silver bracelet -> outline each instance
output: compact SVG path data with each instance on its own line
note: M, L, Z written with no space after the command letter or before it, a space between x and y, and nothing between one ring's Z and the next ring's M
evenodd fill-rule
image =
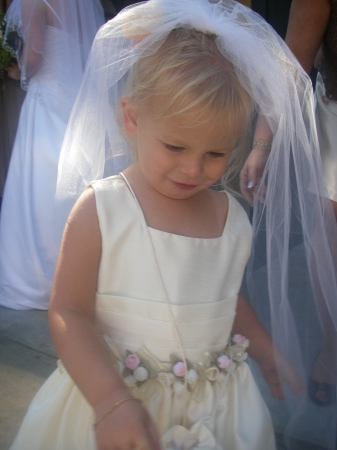
M265 148L269 150L271 150L272 143L268 141L258 140L257 141L253 141L252 146L252 148L256 147Z

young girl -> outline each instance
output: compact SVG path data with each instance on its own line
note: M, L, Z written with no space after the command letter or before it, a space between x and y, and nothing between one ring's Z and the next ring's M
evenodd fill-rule
M226 173L238 170L246 146L256 100L270 109L272 105L260 84L261 72L246 76L257 63L251 55L274 36L267 26L261 40L261 21L237 3L213 3L206 0L151 0L136 7L125 10L98 32L84 82L70 124L63 151L59 183L60 198L75 196L90 178L96 179L119 166L123 167L132 152L135 161L118 175L92 182L75 205L66 227L50 305L50 320L52 336L62 362L34 399L12 448L57 449L224 449L269 450L275 448L274 433L269 414L245 360L248 352L258 363L274 397L283 398L282 381L286 382L295 394L303 393L301 377L276 350L244 297L239 293L243 272L250 253L252 233L246 213L232 195L225 191L218 192L209 188ZM253 27L260 29L260 39L249 30ZM264 53L265 61L272 63L273 58ZM276 371L275 354L279 358Z

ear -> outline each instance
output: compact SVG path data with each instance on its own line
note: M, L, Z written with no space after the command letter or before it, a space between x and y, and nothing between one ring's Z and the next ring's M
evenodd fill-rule
M129 136L136 136L138 132L138 112L136 108L132 102L128 97L121 97L120 103L122 110L122 116L124 128L126 132Z

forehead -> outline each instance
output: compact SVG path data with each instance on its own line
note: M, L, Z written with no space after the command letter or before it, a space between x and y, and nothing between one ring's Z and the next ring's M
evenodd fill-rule
M167 109L162 105L165 105L167 99L164 93L158 96L142 110L153 117L154 121L161 122L173 127L184 130L192 129L199 134L205 130L213 134L226 134L234 139L246 128L252 116L250 108L246 105L219 105L215 106L199 99L194 99L189 96L174 103L171 108Z
M235 127L231 127L222 121L218 122L212 118L205 120L200 120L200 115L198 111L190 111L190 114L176 114L170 117L158 118L154 115L148 119L153 123L154 129L159 138L176 145L206 146L214 149L227 148L232 148L235 144L241 131L241 127L239 130Z

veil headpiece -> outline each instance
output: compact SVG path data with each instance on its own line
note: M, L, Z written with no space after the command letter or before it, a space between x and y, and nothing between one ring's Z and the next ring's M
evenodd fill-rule
M55 77L61 87L65 89L70 97L75 97L77 93L91 45L98 29L103 24L104 15L100 0L13 0L5 16L6 26L4 40L6 46L11 48L13 54L18 61L21 69L21 85L26 90L32 70L35 71L34 64L40 65L42 61L50 59L49 49L46 45L46 32L48 25L58 33L59 53L57 61L53 61Z
M76 199L91 181L116 173L125 168L131 160L129 145L119 132L116 116L120 98L135 63L141 58L155 53L172 30L180 27L193 28L203 32L215 34L218 49L233 65L241 83L255 101L261 114L265 116L273 133L272 148L261 183L261 189L268 187L263 201L256 197L253 212L254 240L252 254L247 270L245 289L247 296L279 348L286 355L302 376L305 382L309 380L315 358L328 338L332 352L336 349L337 294L336 271L336 227L331 206L323 184L320 158L314 120L312 86L310 80L283 41L263 19L247 8L231 0L151 0L125 9L99 30L92 47L83 82L70 118L60 159L57 194L58 220L65 220ZM315 405L308 396L296 397L285 387L286 399L282 402L270 399L262 382L261 387L273 417L276 430L287 438L288 448L302 448L300 443L319 445L324 448L335 448L336 404L332 403L324 408ZM332 385L336 382L336 372L332 370Z

